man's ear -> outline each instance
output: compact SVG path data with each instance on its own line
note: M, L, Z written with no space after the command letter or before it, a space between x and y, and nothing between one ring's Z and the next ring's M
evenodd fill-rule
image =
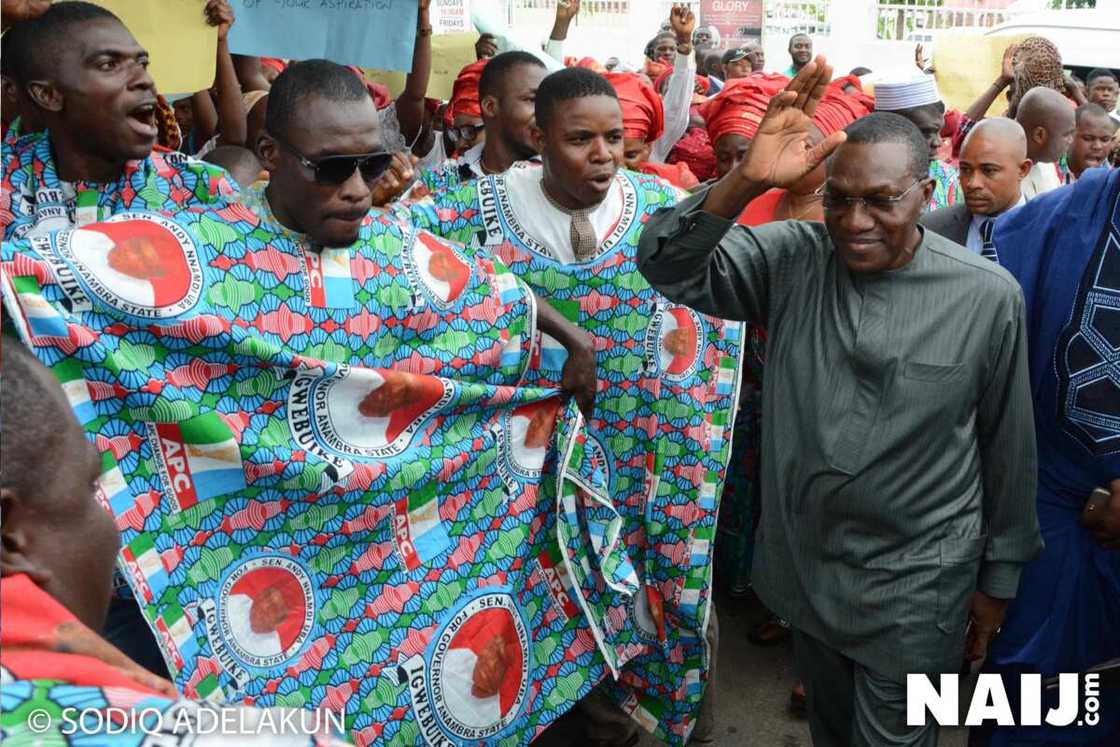
M923 212L924 210L924 206L928 206L932 198L935 187L935 181L931 178L927 178L921 192L923 197Z
M64 98L61 92L51 81L43 80L33 80L26 83L26 90L29 97L34 104L45 111L58 112L63 108Z
M1031 130L1030 137L1032 141L1040 147L1044 147L1048 140L1048 132L1044 126L1036 126Z
M272 172L278 168L279 147L274 138L266 132L262 131L258 138L255 148L258 158L265 170Z
M28 508L14 491L6 487L0 489L0 513L5 518L0 525L0 546L3 550L0 554L0 575L7 577L25 573L37 585L42 586L50 580L50 572L40 569L29 555L30 526L28 520Z
M1021 180L1026 177L1033 167L1033 162L1029 159L1024 159L1019 166L1019 176Z
M480 106L484 120L489 119L494 119L497 115L499 105L497 97L492 95L487 95L481 99Z
M533 146L539 155L544 153L545 136L543 131L539 126L535 125L531 129L530 134Z

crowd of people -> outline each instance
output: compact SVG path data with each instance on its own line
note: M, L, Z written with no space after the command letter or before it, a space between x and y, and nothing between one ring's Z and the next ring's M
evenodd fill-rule
M993 84L963 112L947 106L919 46L913 68L836 73L804 33L789 38L789 61L768 62L759 40L729 48L683 4L674 7L639 65L563 54L580 0L562 0L542 50L500 50L501 39L484 33L446 102L429 98L433 33L428 0L419 0L412 67L398 96L352 65L231 54L227 38L236 16L228 0L207 0L203 13L219 39L211 89L166 96L146 70L151 56L114 14L93 3L4 0L2 195L2 591L0 739L40 733L28 714L45 709L60 736L62 708L158 713L161 734L187 736L206 704L230 699L256 727L285 709L344 711L348 735L315 726L293 735L253 731L266 744L636 744L643 727L671 745L715 741L715 709L734 710L749 733L754 704L714 698L720 633L767 645L793 638L792 704L807 716L814 745L936 745L939 725L907 720L907 675L980 671L1001 676L1012 708L1039 696L1018 675L1090 671L1120 658L1120 91L1111 69L1072 76L1053 42L1035 35L1008 47ZM971 729L970 745L1120 744L1120 694L1107 679L1094 717L1070 726L985 724ZM715 589L769 611L754 630L718 626ZM82 728L109 735L114 721L85 714ZM103 743L140 744L136 723Z

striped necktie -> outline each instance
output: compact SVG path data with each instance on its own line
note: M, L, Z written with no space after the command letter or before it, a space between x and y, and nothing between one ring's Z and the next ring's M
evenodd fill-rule
M981 225L979 230L982 241L981 256L997 263L999 262L998 255L992 237L995 219L986 219Z

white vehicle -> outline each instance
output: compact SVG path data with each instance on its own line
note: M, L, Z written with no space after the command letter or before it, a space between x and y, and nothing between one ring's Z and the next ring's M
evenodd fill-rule
M1004 22L986 32L985 36L1036 34L1048 38L1058 46L1064 67L1090 68L1103 67L1120 68L1120 1L1098 0L1096 9L1072 9L1016 13Z

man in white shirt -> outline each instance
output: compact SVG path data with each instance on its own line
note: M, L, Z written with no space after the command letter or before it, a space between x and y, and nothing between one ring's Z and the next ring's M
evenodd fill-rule
M1027 135L1027 154L1034 166L1023 182L1023 194L1027 200L1062 186L1063 180L1057 162L1069 151L1076 130L1073 106L1067 98L1050 88L1036 87L1027 92L1022 98L1015 117Z
M1021 189L1022 180L1031 171L1032 163L1026 156L1026 137L1021 126L1014 120L1003 118L989 118L977 123L964 140L959 161L960 185L965 201L923 215L918 221L926 228L968 248L972 251L994 261L999 261L991 236L996 218L1005 212L1025 202Z

